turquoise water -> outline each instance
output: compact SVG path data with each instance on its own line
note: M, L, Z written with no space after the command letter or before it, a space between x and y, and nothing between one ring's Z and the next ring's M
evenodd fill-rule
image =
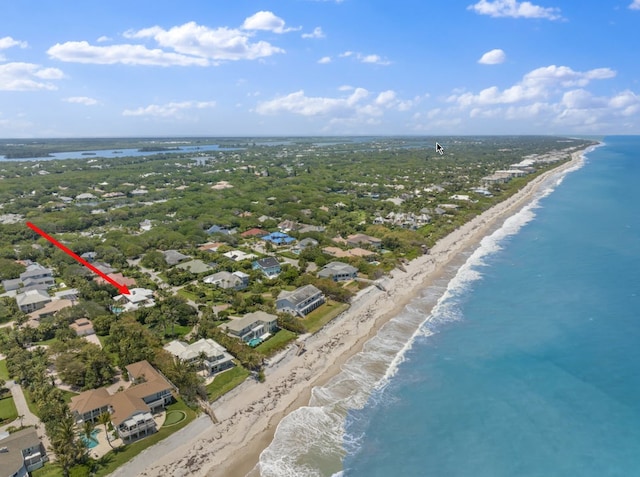
M100 432L99 429L94 429L91 433L91 439L87 439L87 438L84 434L80 434L79 437L81 441L85 444L87 448L92 449L98 445L98 442L96 437L99 432Z
M344 459L344 476L575 476L588 477L640 475L640 264L640 137L607 137L606 145L589 154L584 167L568 175L551 195L540 200L539 207L519 216L524 225L514 233L497 242L497 248L471 268L478 274L461 285L438 310L385 388L377 392L363 409L349 413L346 428L351 453Z
M310 404L289 414L279 425L273 442L260 456L261 476L401 476L468 477L640 476L640 263L640 137L606 137L605 145L590 152L581 168L551 178L534 202L509 219L488 238L449 269L442 280L428 288L343 367L343 371L323 387L314 388Z

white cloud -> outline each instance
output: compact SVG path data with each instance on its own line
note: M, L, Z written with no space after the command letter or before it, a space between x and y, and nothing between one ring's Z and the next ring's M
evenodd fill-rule
M633 0L633 1L629 6L630 9L635 10L640 10L640 0Z
M201 60L250 60L270 56L277 53L285 53L282 49L276 47L265 41L251 42L249 33L236 29L221 27L213 29L193 22L189 22L182 25L173 27L167 30L157 26L136 31L125 32L125 38L153 38L162 47L169 48L182 55L191 55Z
M273 115L283 113L288 113L311 117L320 117L329 118L332 125L339 121L354 121L363 123L374 118L381 118L386 110L405 111L421 100L417 97L413 100L399 100L396 92L392 90L383 91L375 95L363 88L355 88L348 86L340 86L339 91L349 94L338 97L307 96L302 90L259 103L256 108L257 113L264 115Z
M7 37L0 38L0 50L15 47L26 48L28 47L28 43L26 41L22 41L16 40L9 36L5 36Z
M304 33L300 36L304 39L314 39L325 38L325 35L321 27L315 27L312 33Z
M134 109L125 109L122 114L125 116L147 116L165 118L179 118L183 117L183 112L193 109L205 109L215 107L216 103L215 101L185 101L181 102L172 102L160 105L156 104L152 104L145 107L141 107Z
M332 62L330 61L332 61L330 56L325 56L321 58L317 61L317 63L322 64L327 64Z
M478 63L483 64L490 65L501 64L506 60L506 56L505 52L501 49L493 49L483 54L483 55L478 61Z
M59 43L49 48L47 52L51 57L60 61L93 64L115 64L119 63L127 65L168 66L207 66L209 62L206 58L196 57L164 51L160 49L149 49L141 45L127 44L104 46L94 46L85 41L71 41L64 43Z
M530 18L540 18L552 20L558 20L562 19L559 8L551 7L542 7L527 1L521 2L514 0L481 0L474 4L469 6L468 9L482 15L488 15L492 17Z
M105 42L112 41L113 39L107 36L103 36L105 35L101 36L100 36L96 41L100 43Z
M543 99L560 90L578 86L583 88L593 79L606 79L614 77L616 72L608 68L600 68L582 72L575 71L565 66L550 65L536 69L526 74L521 81L510 87L502 90L495 86L487 88L476 94L471 93L453 94L448 98L448 102L454 102L463 107L469 107L475 105L508 104L524 101Z
M11 91L56 90L57 86L50 82L41 80L56 80L61 79L65 76L61 70L54 68L43 68L39 65L30 63L15 62L0 65L0 90Z
M243 29L248 30L261 30L274 32L279 34L300 29L301 28L285 28L285 21L281 18L277 16L270 11L260 11L246 18L242 26Z
M379 55L375 54L370 54L366 55L358 52L349 51L346 51L338 55L343 58L353 57L359 61L363 63L375 64L379 65L386 66L391 64L391 62L383 58Z
M63 99L63 101L70 103L86 105L84 106L90 106L98 104L97 100L93 98L82 96L75 96L73 97L68 97Z

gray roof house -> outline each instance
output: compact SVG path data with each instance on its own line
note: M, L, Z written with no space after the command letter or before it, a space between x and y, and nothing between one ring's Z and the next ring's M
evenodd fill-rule
M10 279L4 280L2 281L2 285L6 292L7 291L11 291L16 290L20 288L22 281L18 278L16 279Z
M203 366L211 373L215 373L234 366L233 357L229 354L225 348L213 340L203 338L191 344L176 340L172 341L164 346L164 349L181 360L186 362L198 364L202 362Z
M250 276L242 272L238 271L232 273L227 271L222 271L208 276L203 279L203 283L212 284L224 289L230 289L241 290L247 287Z
M168 265L175 265L181 262L190 258L190 257L181 253L176 250L168 250L161 252L163 255Z
M31 471L41 468L48 459L44 446L38 438L35 428L30 427L11 434L5 433L0 434L0 458L2 475L22 477L27 477Z
M42 284L47 286L47 287L55 285L55 281L53 278L53 274L52 270L42 266L39 264L35 263L28 266L24 272L20 276L20 281L26 284L28 282L30 286L37 284Z
M241 318L234 318L229 322L220 326L229 334L239 338L246 342L256 338L263 339L267 337L266 335L274 333L277 329L277 316L261 311L256 311L245 315Z
M277 311L285 312L303 317L320 306L325 303L325 298L322 292L318 288L313 285L309 284L290 292L284 290L280 293L276 302L276 307Z
M21 311L25 313L29 313L42 308L48 303L52 301L47 291L39 289L36 289L16 294L16 301Z
M337 261L335 262L331 262L324 266L320 272L318 272L318 277L325 278L330 278L337 282L337 281L341 281L350 280L356 278L357 276L358 269L346 263Z

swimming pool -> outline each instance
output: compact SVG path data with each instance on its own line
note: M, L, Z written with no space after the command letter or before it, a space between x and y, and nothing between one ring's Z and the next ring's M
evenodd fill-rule
M98 445L98 441L96 437L99 432L100 432L99 429L94 429L91 433L91 438L87 439L86 435L82 434L78 434L81 441L85 444L87 448L92 449Z

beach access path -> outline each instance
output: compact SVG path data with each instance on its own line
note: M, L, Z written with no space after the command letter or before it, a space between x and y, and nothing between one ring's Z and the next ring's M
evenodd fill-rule
M361 350L365 342L372 338L385 323L400 312L418 293L440 276L445 266L453 262L462 252L476 247L482 238L532 200L539 189L549 178L579 164L583 151L572 153L572 160L535 178L514 195L483 213L439 241L428 253L407 264L404 272L397 269L383 282L386 292L374 287L367 288L354 299L351 307L314 335L301 337L306 351L301 356L281 355L266 371L266 380L263 384L250 379L214 403L213 407L219 422L213 425L208 419L200 418L159 444L150 448L111 474L115 476L206 476L243 477L252 472L258 461L260 453L270 444L279 421L290 412L309 403L312 388L323 384L340 372L341 366L352 356Z

